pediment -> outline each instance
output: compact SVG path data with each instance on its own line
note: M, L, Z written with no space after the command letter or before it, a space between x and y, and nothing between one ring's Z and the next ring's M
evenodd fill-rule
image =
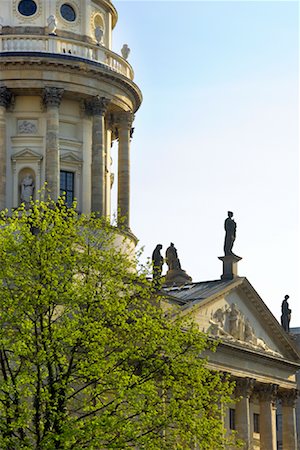
M202 283L196 283L182 292L168 292L170 296L176 295L181 302L181 308L182 314L192 316L198 325L200 330L221 341L249 351L284 359L294 362L299 362L299 354L288 333L286 333L255 290L246 278L239 278L226 282L221 281Z
M61 162L77 164L82 164L83 161L82 160L78 155L73 152L64 152L66 153L62 153L60 157Z
M35 152L29 148L26 148L16 153L11 156L12 161L16 161L14 162L21 161L25 161L23 160L30 161L41 161L43 158L44 157L40 154L36 152Z

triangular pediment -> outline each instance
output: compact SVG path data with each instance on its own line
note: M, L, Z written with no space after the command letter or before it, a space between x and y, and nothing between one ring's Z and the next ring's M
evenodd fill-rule
M39 161L43 159L43 156L29 148L26 148L12 155L11 158L14 161L21 161L28 160L33 161L31 160L38 161Z
M281 326L255 290L246 278L237 278L229 281L219 280L210 282L196 283L185 286L166 290L170 300L177 301L180 308L181 314L192 316L201 330L229 345L277 358L280 358L294 362L299 362L299 355L289 335Z
M82 160L78 155L73 152L64 152L66 153L62 153L60 159L62 162L71 163L82 164L83 161Z

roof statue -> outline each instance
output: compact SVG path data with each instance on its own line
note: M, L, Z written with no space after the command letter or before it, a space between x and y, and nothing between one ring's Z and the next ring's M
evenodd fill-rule
M47 20L47 24L48 33L51 35L56 35L57 24L57 20L55 16L56 15L50 15Z
M160 279L162 273L162 269L164 261L164 259L161 254L160 252L163 247L161 244L158 244L155 248L152 254L152 268L153 280L156 281Z
M130 49L127 44L124 44L121 50L121 53L124 59L127 60L130 52Z
M232 251L233 246L236 236L236 223L233 219L233 212L229 211L228 212L228 216L225 221L224 225L225 231L224 252L225 256L235 255Z
M232 279L238 276L237 269L237 264L242 258L234 254L232 250L236 237L236 227L237 229L236 223L233 218L233 212L228 210L228 216L224 223L225 232L224 249L224 256L218 258L223 262L223 272L220 279Z
M167 285L180 285L190 283L192 279L181 267L180 261L178 257L177 250L171 241L170 245L166 251L166 261L168 266L168 270L165 281Z
M180 261L178 257L177 250L172 242L171 242L169 247L167 248L166 253L166 260L169 270L180 270L181 268L181 266Z
M281 308L282 310L281 320L281 324L283 328L286 332L289 332L290 330L290 326L291 314L292 310L290 309L289 308L289 302L288 304L289 295L285 295Z

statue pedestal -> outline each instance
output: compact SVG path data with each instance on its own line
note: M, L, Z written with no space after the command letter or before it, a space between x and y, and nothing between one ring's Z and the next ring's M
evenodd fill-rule
M176 285L181 285L192 282L192 279L184 270L180 269L171 269L173 270L168 270L168 271L165 277L165 282L164 284L169 286Z
M221 279L228 280L232 279L238 276L237 265L237 264L242 258L238 256L234 255L230 255L226 256L220 257L217 258L223 262L223 272L221 276Z

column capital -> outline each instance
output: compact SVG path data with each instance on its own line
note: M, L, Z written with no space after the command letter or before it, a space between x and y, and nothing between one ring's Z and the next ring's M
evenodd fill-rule
M42 99L45 106L54 106L59 107L61 102L64 91L64 89L55 87L48 87L50 86L43 88L43 92Z
M0 106L2 106L6 108L11 104L13 96L10 90L5 86L0 86Z
M256 381L254 378L244 377L246 378L238 378L235 380L236 384L235 389L235 393L237 397L241 397L248 398L252 395Z
M132 125L133 122L135 117L133 113L130 111L126 111L128 112L124 112L116 113L114 115L114 120L116 125L118 129L123 128L125 128L131 131Z
M105 97L101 97L98 95L93 98L85 101L85 109L87 114L92 115L97 115L104 116L106 112L110 102L110 100Z
M278 396L281 402L282 406L286 406L295 407L296 401L299 394L299 391L296 389L281 389L283 390L279 390Z
M260 401L268 401L273 403L276 401L278 393L278 386L279 385L270 383L271 384L260 384L257 389Z

